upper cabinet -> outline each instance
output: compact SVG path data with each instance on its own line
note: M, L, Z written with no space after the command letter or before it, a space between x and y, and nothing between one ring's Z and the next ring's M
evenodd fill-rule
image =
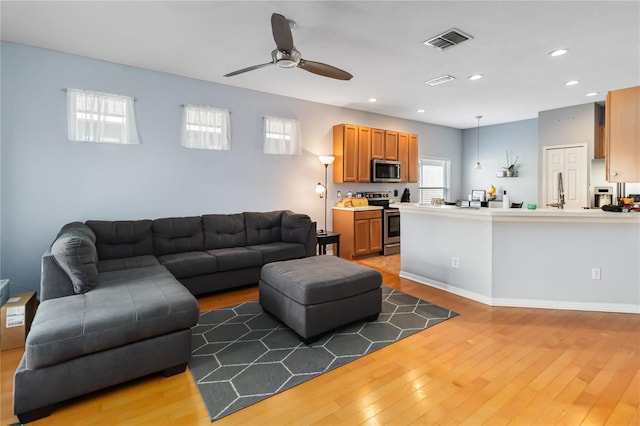
M371 152L371 159L385 159L385 131L381 129L372 129Z
M640 182L640 86L608 92L606 100L605 138L606 160L606 174L608 182Z
M398 157L401 164L401 182L417 183L418 179L418 136L414 134L410 134L400 133L399 136Z
M351 182L371 182L371 159L401 161L400 170L402 174L402 182L418 182L418 135L354 125L356 124L338 124L333 127L333 155L336 159L333 165L333 179L334 183Z
M365 127L348 124L341 124L333 127L333 154L335 158L333 169L333 181L337 183L346 182L370 182L371 143L372 129Z
M399 137L399 133L394 131L385 131L385 146L384 150L385 154L385 160L392 160L397 161L398 159Z
M418 181L418 135L348 124L340 124L333 127L333 153L335 160L333 167L333 179L334 183L351 182L370 182L371 168L371 159L377 159L401 161L402 182L410 182L414 183Z

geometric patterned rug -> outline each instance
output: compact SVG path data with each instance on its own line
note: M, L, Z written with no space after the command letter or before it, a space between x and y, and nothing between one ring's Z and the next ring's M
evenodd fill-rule
M456 313L388 287L382 286L382 311L376 321L354 323L327 333L317 340L307 345L303 343L298 335L270 315L264 313L257 300L202 313L198 323L192 330L192 356L189 366L205 404L213 421L253 404L402 339L453 317Z

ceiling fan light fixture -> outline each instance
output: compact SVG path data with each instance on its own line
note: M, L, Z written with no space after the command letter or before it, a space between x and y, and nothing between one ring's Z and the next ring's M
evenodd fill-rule
M295 49L288 53L284 51L273 50L272 55L274 61L279 67L284 68L292 68L296 67L299 63L301 58L301 54Z

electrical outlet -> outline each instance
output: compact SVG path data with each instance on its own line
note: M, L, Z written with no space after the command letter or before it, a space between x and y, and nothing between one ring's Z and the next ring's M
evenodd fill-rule
M452 257L452 261L451 264L453 268L459 268L459 258L457 257Z
M595 280L600 280L601 278L601 272L600 268L593 268L592 271L592 279Z

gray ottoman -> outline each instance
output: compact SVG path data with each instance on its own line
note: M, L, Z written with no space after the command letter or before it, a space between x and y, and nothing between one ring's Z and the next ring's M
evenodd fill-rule
M322 334L338 327L360 320L375 320L381 310L382 297L381 292L382 276L378 271L358 265L334 256L314 256L300 259L269 263L263 266L259 283L259 300L264 310L277 318L293 330L307 342L314 340Z

